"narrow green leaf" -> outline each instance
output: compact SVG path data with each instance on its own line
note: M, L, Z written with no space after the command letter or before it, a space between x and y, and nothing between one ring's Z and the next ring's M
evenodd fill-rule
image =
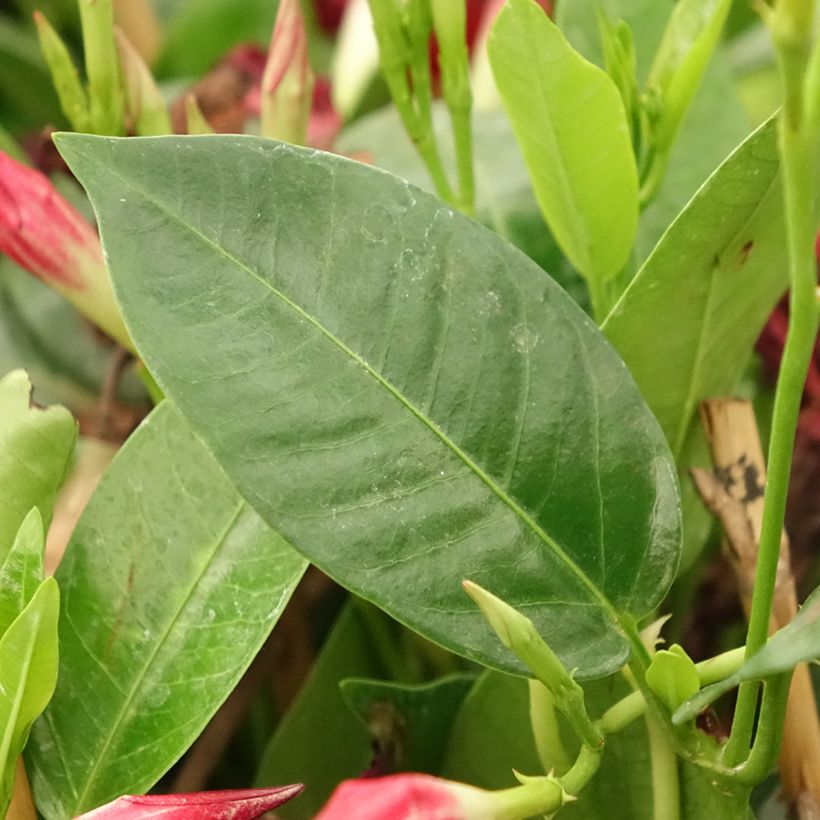
M635 261L641 265L673 220L715 169L749 132L748 117L737 95L736 84L726 54L718 47L672 148L660 188L649 205L642 211L636 245ZM572 45L588 59L600 65L604 65L595 6L600 6L610 20L623 20L633 33L638 79L644 81L655 57L655 52L676 4L670 0L597 0L597 2L566 2L557 4L556 21Z
M120 450L77 525L57 574L65 594L60 623L60 682L48 710L35 725L27 752L30 776L39 808L49 818L69 818L125 793L140 793L152 786L194 740L243 673L276 622L306 564L243 503L225 476L173 407L166 403L157 408Z
M116 27L114 33L123 85L124 99L124 110L131 120L137 134L141 136L152 136L174 133L166 102L158 87L149 67L122 30Z
M63 134L60 147L93 199L120 301L147 365L250 502L269 524L340 582L431 639L481 662L520 672L522 666L498 642L459 584L466 575L527 614L566 666L586 678L621 666L629 652L619 613L642 614L656 606L675 573L679 541L678 494L667 446L625 369L592 322L539 267L494 234L394 176L342 158L250 137L210 137L124 141Z
M658 95L660 104L660 113L654 136L655 148L662 154L666 154L687 111L705 71L708 62L714 52L731 5L731 0L678 0L670 17L647 79L647 88Z
M58 654L57 631L60 598L57 583L53 578L47 578L40 586L28 605L7 630L0 641L0 778L0 816L5 816L13 789L16 761L26 743L32 722L42 712L52 695L57 679Z
M771 310L788 284L783 258L784 239L775 129L771 122L750 136L717 170L670 227L602 326L605 333L625 360L668 439L675 455L682 453L693 414L700 400L730 392L738 381L756 339Z
M95 133L116 135L124 132L124 96L120 79L119 63L114 35L114 21L113 0L78 0L82 28L86 73L88 78L89 124Z
M691 719L721 695L745 681L764 678L793 669L798 663L820 659L820 586L807 599L792 622L775 633L761 650L750 658L736 673L719 682L706 687L683 704L674 716L674 722L679 723Z
M0 637L4 634L11 624L26 607L43 580L43 558L45 539L42 518L38 509L34 507L26 517L20 527L13 543L4 560L0 565Z
M488 44L488 52L498 88L522 149L542 211L561 248L579 271L595 284L615 276L627 263L636 234L638 221L638 179L626 116L619 91L605 72L587 61L571 47L561 32L533 0L509 0L498 16Z
M0 379L0 500L0 561L4 560L24 519L33 506L37 506L46 521L50 520L51 510L58 490L67 473L76 437L76 424L68 411L58 406L42 409L31 404L31 384L25 372L19 369Z
M367 729L373 739L376 756L391 771L419 771L434 774L438 773L453 718L476 678L472 675L458 674L444 677L430 683L408 684L358 678L344 680L341 684L342 697Z
M54 87L57 92L62 110L74 130L85 131L89 129L89 106L88 97L73 60L64 41L43 14L35 12L34 17L41 49L49 69Z
M625 21L620 20L615 23L610 22L600 7L596 3L596 16L600 33L605 69L615 84L621 96L632 136L633 146L637 144L635 139L641 136L637 132L639 124L639 109L637 78L637 66L633 39L631 30Z

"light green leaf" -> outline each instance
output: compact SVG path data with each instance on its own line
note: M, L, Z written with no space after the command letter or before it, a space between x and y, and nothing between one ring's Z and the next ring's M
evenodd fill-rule
M140 793L152 786L194 740L235 685L273 627L306 565L238 496L228 480L173 407L166 403L157 408L120 450L79 521L57 574L65 596L60 622L60 682L48 710L35 725L27 752L29 770L39 809L51 820L75 816L125 793Z
M460 588L466 575L527 614L564 663L583 677L601 675L621 665L629 652L619 613L644 614L657 604L674 575L679 541L678 497L669 450L624 367L588 318L542 270L501 238L393 176L346 159L250 137L215 137L115 140L64 134L60 146L94 201L120 303L151 371L253 506L294 545L337 580L429 638L480 662L522 671Z
M58 654L57 629L60 596L57 582L49 577L40 586L26 607L6 631L0 642L0 778L0 816L5 817L13 790L16 761L26 742L32 722L42 712L52 695L57 679Z
M775 129L771 122L754 133L719 168L676 219L604 323L603 330L625 360L678 457L683 450L694 411L701 400L731 391L739 379L760 329L788 283L784 261L784 239Z
M715 169L749 132L748 122L735 89L735 81L725 56L719 48L683 122L672 149L662 183L652 202L641 214L636 246L635 260L638 265L643 262L672 221ZM623 20L632 31L639 80L645 80L675 4L669 0L585 0L557 4L556 20L572 45L588 59L604 65L596 16L596 5L600 7L610 21Z
M731 5L731 0L678 0L670 17L647 79L649 94L657 94L660 107L659 115L654 131L654 149L663 155L667 153L705 72L706 66L716 47Z
M76 425L69 412L58 406L42 409L31 404L32 386L25 371L17 370L0 379L0 562L4 559L25 517L34 505L39 508L45 520L49 521L56 494L67 473L76 437Z
M12 545L0 567L0 637L4 634L11 624L25 608L43 580L43 568L45 540L42 518L37 508L33 508L23 521Z
M700 687L700 680L694 663L679 645L672 645L669 650L660 650L656 652L646 673L646 681L648 685L670 712L674 712L682 703L698 691Z
M673 717L676 724L691 719L721 695L745 681L761 679L793 669L798 663L820 659L820 586L807 599L791 623L776 632L762 649L745 662L737 672L719 682L706 687L680 707Z
M488 51L496 82L524 155L542 211L558 243L575 267L595 284L613 277L625 266L632 249L638 222L638 179L624 107L616 86L605 72L585 60L569 44L562 33L533 0L509 0L499 14L488 43Z

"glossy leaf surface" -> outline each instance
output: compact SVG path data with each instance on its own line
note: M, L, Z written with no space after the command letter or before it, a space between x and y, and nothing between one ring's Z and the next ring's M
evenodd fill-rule
M638 225L638 180L625 111L618 89L606 73L586 60L572 48L558 28L533 0L510 0L500 11L488 43L488 52L496 82L530 172L535 193L547 221L558 242L575 267L588 278L601 282L617 274L629 259Z
M568 266L547 229L532 191L531 183L508 119L503 111L473 112L473 150L474 154L477 219L533 258L579 300L585 297L585 288L574 270L563 276ZM389 106L360 119L343 130L336 143L338 150L353 156L364 155L374 164L426 190L433 191L429 176L394 107ZM456 161L452 147L451 128L448 112L440 101L433 104L433 125L445 165L450 168Z
M252 505L296 547L340 582L431 639L486 664L520 670L459 586L468 577L525 611L568 667L589 678L622 665L628 652L617 613L644 614L660 600L675 571L679 539L678 498L671 460L663 438L622 364L588 318L542 270L501 238L399 179L349 160L246 136L117 141L64 134L60 147L93 199L121 306L149 368Z
M119 451L78 523L57 574L64 598L60 622L60 682L49 708L35 726L28 749L29 769L39 808L48 818L65 818L87 811L122 794L138 793L150 787L192 742L236 683L271 630L303 570L305 564L238 496L227 478L171 405L161 405Z
M4 558L14 539L20 526L32 507L38 506L45 520L49 519L56 494L67 472L76 437L76 426L69 412L58 406L42 409L31 404L31 385L25 371L17 370L0 379L0 507L0 561Z
M706 687L684 704L674 715L675 722L682 722L692 718L721 695L744 681L760 679L793 669L798 663L820 659L820 587L807 599L792 622L773 635L762 649L751 658L734 674L719 682Z
M33 508L23 521L12 545L0 567L0 638L23 610L32 598L43 579L43 573L45 540L41 515L37 508Z
M42 712L53 693L57 677L58 658L57 629L60 596L56 581L51 577L42 583L26 607L6 631L0 640L0 779L0 815L5 817L14 782L16 762L25 744L32 722Z
M731 391L738 380L762 326L787 284L775 129L772 122L758 130L725 161L673 223L603 325L604 331L623 357L666 434L675 455L681 454L693 414L699 401Z

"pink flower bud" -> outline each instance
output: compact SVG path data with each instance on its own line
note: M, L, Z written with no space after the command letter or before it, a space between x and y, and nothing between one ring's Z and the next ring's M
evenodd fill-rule
M420 817L426 820L514 820L557 810L568 798L556 780L550 777L527 778L521 786L499 791L486 791L475 787L422 774L408 773L376 778L366 778L344 781L334 792L315 820L415 820Z
M59 291L79 310L121 344L131 349L131 344L114 300L98 237L92 226L63 198L45 175L22 164L0 151L0 250L21 266Z
M281 0L269 48L267 61L262 80L261 96L262 132L265 136L284 140L297 144L304 144L313 96L314 76L309 63L307 36L299 0Z
M231 790L165 795L123 796L101 807L79 816L76 820L147 820L154 817L163 820L252 820L284 803L304 790L301 784L276 788Z

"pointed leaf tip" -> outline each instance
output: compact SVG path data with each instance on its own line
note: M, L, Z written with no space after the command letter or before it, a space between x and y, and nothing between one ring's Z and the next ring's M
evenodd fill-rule
M304 788L302 783L273 788L228 790L165 795L123 796L90 812L81 815L75 820L130 820L138 818L161 818L165 820L252 820L276 808L299 794Z

